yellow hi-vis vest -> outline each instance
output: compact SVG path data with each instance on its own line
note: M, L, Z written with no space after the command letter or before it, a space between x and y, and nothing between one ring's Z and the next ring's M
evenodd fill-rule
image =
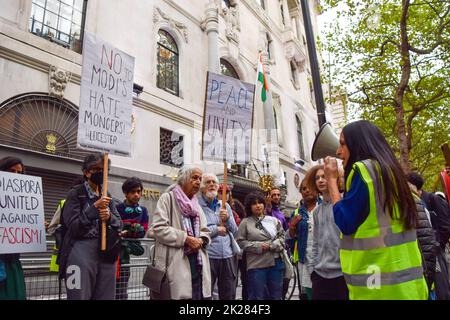
M398 203L394 205L394 217L398 219L392 219L389 213L384 211L382 204L384 199L384 193L376 191L383 189L378 162L371 160L365 160L354 164L346 182L346 191L350 189L351 184L355 170L358 170L369 191L369 214L367 218L354 234L348 236L341 234L341 242L340 257L341 265L349 291L349 299L354 300L426 300L428 296L428 291L423 272L421 255L419 249L415 229L405 230L402 223L399 219Z
M293 263L296 264L297 264L299 260L298 249L298 240L295 240L294 244L293 257ZM293 218L299 214L299 208L296 208L296 210L294 212Z
M57 264L57 257L59 249L55 244L52 249L52 254L50 264L50 271L53 272L58 272L59 270L59 264ZM62 209L63 205L64 207L65 199L62 200L60 200L57 207L57 211ZM58 213L61 214L61 213L62 212Z

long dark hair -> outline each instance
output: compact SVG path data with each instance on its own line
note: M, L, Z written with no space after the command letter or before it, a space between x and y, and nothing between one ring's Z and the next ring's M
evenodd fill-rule
M346 180L355 162L368 159L372 159L377 161L381 170L381 180L379 186L384 185L385 202L383 205L384 210L388 209L391 217L394 218L393 208L397 201L400 213L400 219L403 223L406 229L410 229L415 228L417 221L417 209L410 189L407 182L406 177L394 153L379 128L368 121L364 120L360 120L346 125L342 130L345 142L350 153L349 160L345 168L345 178Z
M0 160L0 171L6 171L13 166L19 164L22 166L23 172L24 174L25 172L25 167L23 164L22 160L19 158L8 156L1 159Z

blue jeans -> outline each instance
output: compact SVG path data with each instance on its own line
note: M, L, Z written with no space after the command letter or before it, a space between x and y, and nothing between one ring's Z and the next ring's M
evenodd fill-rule
M281 300L282 296L283 278L285 266L281 258L276 258L274 267L251 269L247 271L247 284L248 300Z

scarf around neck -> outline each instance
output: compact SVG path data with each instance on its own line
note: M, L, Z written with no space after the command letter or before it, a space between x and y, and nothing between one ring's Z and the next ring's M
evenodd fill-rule
M177 203L180 208L182 216L183 226L188 235L194 237L200 237L200 214L198 210L199 206L198 204L198 200L195 195L190 200L178 184L177 185L173 190L174 196ZM186 255L190 255L194 252L186 245L184 247L184 251ZM201 257L198 253L197 261L197 265L201 265Z

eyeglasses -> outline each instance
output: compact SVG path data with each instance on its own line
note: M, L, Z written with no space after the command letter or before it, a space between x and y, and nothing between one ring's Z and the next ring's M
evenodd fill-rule
M214 180L208 180L204 182L205 185L212 184L216 185L218 183Z
M143 212L143 211L142 207L138 206L134 207L126 207L125 209L125 213L129 214L133 213L137 213L139 214Z

